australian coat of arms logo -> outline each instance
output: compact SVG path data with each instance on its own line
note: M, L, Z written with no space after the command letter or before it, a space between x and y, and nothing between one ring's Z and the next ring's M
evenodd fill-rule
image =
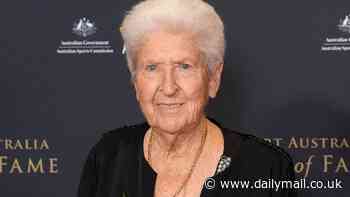
M341 19L339 24L338 25L339 30L343 31L344 32L350 33L350 14L348 15L346 15L344 19Z
M97 31L97 27L96 27L95 23L85 17L83 17L74 23L73 26L72 31L77 35L84 37L86 37L93 34Z

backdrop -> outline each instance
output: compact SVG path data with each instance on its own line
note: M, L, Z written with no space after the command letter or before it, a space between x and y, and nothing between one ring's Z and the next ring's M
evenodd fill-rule
M138 1L132 0L117 0L91 1L87 0L55 1L28 0L24 1L3 1L0 10L0 82L0 196L9 197L29 196L42 197L75 197L83 163L88 152L103 132L117 127L142 122L143 118L135 99L122 49L122 42L118 30L122 19L128 9ZM349 151L350 109L349 73L350 47L350 0L329 1L315 0L272 1L223 0L210 2L224 19L228 45L223 75L223 81L219 96L209 104L208 113L228 128L240 128L283 147L293 156L296 172L299 178L305 177L309 180L341 180L343 189L312 189L299 191L303 197L325 197L329 196L346 197L350 195L350 155Z

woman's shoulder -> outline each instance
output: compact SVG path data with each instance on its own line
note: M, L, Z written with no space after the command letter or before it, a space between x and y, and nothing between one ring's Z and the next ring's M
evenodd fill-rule
M115 179L115 185L121 184L119 177L124 175L124 169L131 169L135 168L140 142L147 128L147 124L139 124L137 125L126 126L105 132L89 152L87 157L81 174L81 178L79 186L79 196L93 196L98 191L102 192L110 191L108 181ZM103 196L102 194L97 196Z
M145 133L149 126L145 123L138 123L140 124L128 125L117 128L104 132L101 139L103 139L107 141L105 142L112 141L121 141L127 143L136 139L137 138L143 137Z
M138 149L137 148L137 146L144 135L148 127L146 123L139 123L141 124L130 125L117 128L107 131L103 133L98 141L93 148L92 151L98 156L104 155L105 156L109 155L110 156L116 154L122 150L130 151Z
M279 166L283 168L292 168L293 164L293 161L290 155L282 148L276 145L269 142L264 139L251 134L247 131L242 129L232 129L222 128L223 131L226 144L225 147L227 153L237 157L238 161L243 165L248 168L250 167L258 169L259 168L268 168L275 167Z

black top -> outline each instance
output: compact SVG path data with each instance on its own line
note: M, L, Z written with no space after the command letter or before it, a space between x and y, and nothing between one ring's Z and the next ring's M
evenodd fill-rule
M155 181L157 175L145 159L143 148L143 142L144 136L149 127L147 123L116 129L106 133L98 143L93 147L88 156L82 172L78 193L78 197L153 197ZM265 187L272 183L272 178L274 181L283 180L289 180L293 181L295 178L292 161L288 154L280 148L254 136L231 130L221 127L218 123L214 121L221 130L224 138L224 151L215 174L208 183L207 189L204 185L201 194L202 197L234 196L237 197L245 196L278 197L296 197L296 191L289 189L280 189L276 192L276 187L271 189L252 189L255 180L256 187ZM223 181L250 181L248 188L222 188ZM213 179L216 183L213 189L209 188L213 186ZM230 182L226 182L229 186Z

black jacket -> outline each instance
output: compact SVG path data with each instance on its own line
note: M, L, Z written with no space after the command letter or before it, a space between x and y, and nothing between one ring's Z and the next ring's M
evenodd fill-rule
M106 133L98 143L93 147L88 156L82 172L78 193L78 197L153 197L156 174L145 159L143 152L143 138L149 126L146 122L142 124L120 128ZM223 128L219 124L215 122L221 128L224 138L224 155L231 158L231 164L223 171L214 175L208 184L208 188L213 186L212 181L215 180L215 188L209 189L203 186L201 196L224 197L228 196L241 197L251 196L272 197L296 197L296 191L292 189L280 189L276 192L276 188L264 189L252 189L256 180L256 186L263 186L261 181L266 181L265 184L269 183L268 181L288 180L293 181L295 178L293 167L293 163L289 155L280 148L254 136ZM223 181L249 181L249 188L222 188ZM231 182L226 182L226 186L230 187Z

